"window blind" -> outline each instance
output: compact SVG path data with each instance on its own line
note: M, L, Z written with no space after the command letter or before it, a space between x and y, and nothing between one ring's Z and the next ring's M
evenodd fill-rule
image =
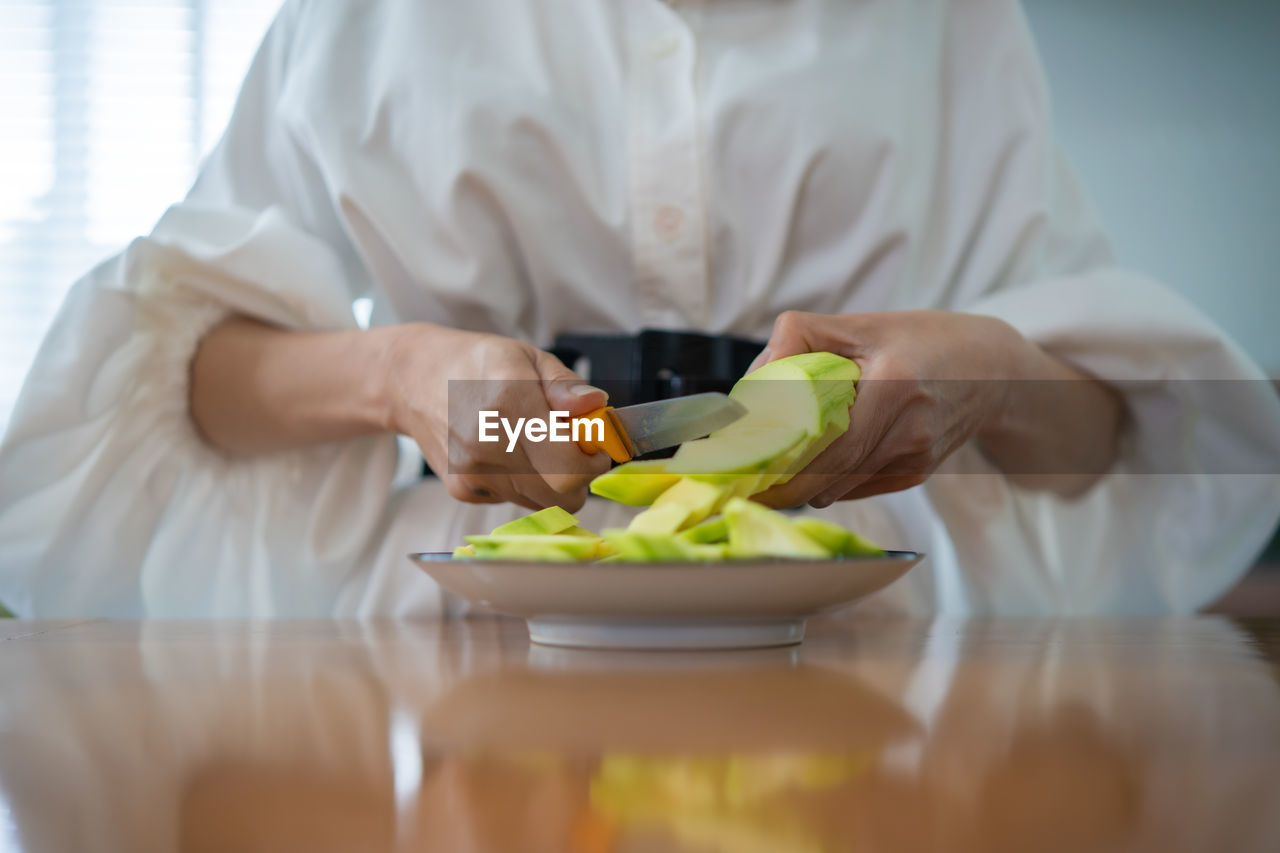
M95 263L119 251L130 239L148 232L167 206L182 198L194 178L200 160L220 137L252 55L276 11L280 0L0 0L0 432L5 428L22 382L41 339L69 286Z

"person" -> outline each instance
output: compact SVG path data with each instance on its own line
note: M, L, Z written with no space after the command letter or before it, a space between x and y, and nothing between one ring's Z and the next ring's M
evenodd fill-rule
M1280 405L1241 350L1194 308L1155 282L1120 269L1054 143L1045 85L1025 19L1013 0L964 3L716 2L288 2L259 49L226 132L185 200L169 209L152 232L75 284L33 366L0 453L0 599L22 616L399 616L458 609L404 558L408 551L444 549L529 507L583 505L586 483L608 463L564 445L494 456L447 422L449 379L484 379L507 416L590 410L604 396L545 350L560 333L674 329L769 340L764 359L817 348L852 356L865 371L850 433L792 482L762 497L777 506L810 503L883 544L928 552L929 561L864 606L914 612L1074 613L1191 611L1228 587L1255 556L1280 513ZM621 509L592 500L581 509L584 525L621 524ZM412 438L438 477L421 479L401 434ZM352 314L357 300L372 306L367 329Z

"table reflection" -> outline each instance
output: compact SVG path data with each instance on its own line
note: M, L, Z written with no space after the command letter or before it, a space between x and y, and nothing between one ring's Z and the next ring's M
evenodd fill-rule
M244 851L408 850L601 853L644 851L1043 850L1273 850L1280 838L1275 791L1280 790L1280 699L1274 665L1236 625L1220 619L1137 623L916 623L884 621L821 625L799 649L705 653L610 653L530 648L516 624L496 620L428 625L91 625L0 648L5 694L0 710L0 785L9 811L12 849Z

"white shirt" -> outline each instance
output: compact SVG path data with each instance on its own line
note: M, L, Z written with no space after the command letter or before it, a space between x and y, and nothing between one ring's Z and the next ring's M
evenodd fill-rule
M1015 490L968 447L922 488L836 507L828 513L888 545L930 552L929 561L864 606L916 611L1031 613L1187 611L1213 598L1244 570L1280 514L1280 405L1262 382L1244 383L1225 412L1215 384L1180 379L1262 379L1259 370L1200 313L1160 285L1114 267L1105 241L1055 148L1043 79L1025 21L1013 0L898 2L735 0L666 4L652 0L472 0L468 2L288 2L257 56L227 132L186 200L169 209L154 231L77 282L37 359L0 452L0 599L23 615L203 616L400 615L441 610L440 592L404 558L408 551L443 549L518 512L450 502L440 482L394 479L414 465L387 436L243 461L228 461L200 441L186 412L187 367L201 334L232 311L300 330L353 327L352 300L371 298L374 324L426 320L548 345L557 333L668 327L765 338L780 311L859 312L931 307L1000 316L1056 356L1110 381L1172 380L1127 392L1133 428L1120 465L1085 498L1074 502ZM592 502L581 515L588 526L621 523L623 509Z

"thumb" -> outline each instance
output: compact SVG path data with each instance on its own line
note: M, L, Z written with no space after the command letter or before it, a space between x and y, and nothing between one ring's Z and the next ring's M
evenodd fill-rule
M785 311L776 318L767 345L751 364L748 370L750 372L772 361L790 356L812 351L809 336L821 315L795 311Z
M567 411L572 415L582 414L605 405L609 399L606 392L589 384L580 376L571 370L552 354L539 350L535 356L534 365L542 384L545 397L550 409Z

